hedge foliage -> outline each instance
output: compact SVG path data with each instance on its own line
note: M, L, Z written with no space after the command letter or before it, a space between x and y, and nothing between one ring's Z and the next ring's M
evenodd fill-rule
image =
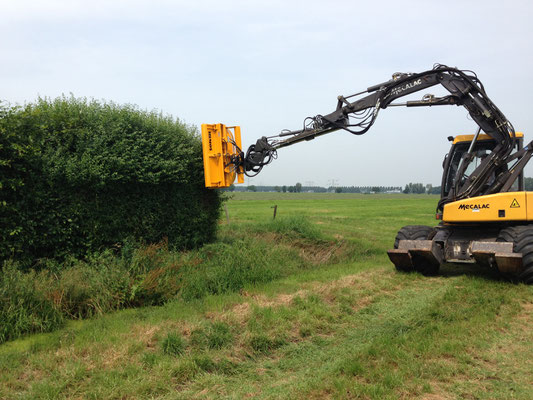
M134 106L120 105L70 97L63 97L53 100L41 99L21 107L0 106L0 259L16 259L24 265L35 265L36 260L47 258L63 259L69 256L81 256L113 246L120 246L128 242L153 243L168 240L169 247L179 249L195 247L209 241L214 237L221 199L218 193L204 188L200 138L195 129L169 117L153 112L141 111Z

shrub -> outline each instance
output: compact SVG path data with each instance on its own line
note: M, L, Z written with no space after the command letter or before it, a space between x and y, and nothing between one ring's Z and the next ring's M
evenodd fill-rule
M194 129L174 119L152 112L141 111L132 106L62 97L54 100L40 99L23 107L0 107L0 259L16 258L28 265L42 258L64 259L67 255L82 256L94 251L131 242L156 243L167 237L169 247L179 249L195 247L209 241L214 237L221 198L218 193L204 188L200 140Z

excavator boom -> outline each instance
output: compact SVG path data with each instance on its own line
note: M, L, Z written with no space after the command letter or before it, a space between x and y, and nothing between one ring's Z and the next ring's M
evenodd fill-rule
M285 130L274 136L261 138L244 153L239 147L230 158L235 163L233 169L240 170L250 176L254 176L260 172L262 168L276 158L277 150L303 141L307 141L338 130L344 130L356 135L365 134L374 123L380 110L392 106L416 107L444 105L464 106L481 131L493 138L497 144L493 150L467 178L457 183L447 196L440 201L438 207L441 211L446 203L476 196L495 193L509 189L528 161L533 150L533 146L529 144L518 154L513 155L514 159L518 159L513 170L502 171L501 166L508 163L515 144L515 131L512 125L486 94L483 86L473 72L436 64L433 69L419 73L395 73L391 80L369 87L364 91L348 96L338 96L336 110L326 115L318 115L306 118L302 130ZM439 98L427 94L420 101L408 101L404 103L392 103L397 99L437 85L442 85L450 94ZM472 155L466 152L456 176L463 177L472 159Z
M356 135L362 135L372 127L381 109L394 106L415 107L449 105L463 106L478 126L477 132L469 141L452 148L453 152L445 161L441 197L437 207L437 217L443 221L436 227L415 225L403 227L397 234L394 249L388 251L389 257L399 271L416 271L426 274L434 274L443 262L460 263L478 262L533 285L533 193L520 191L523 169L533 154L533 141L522 147L522 135L517 135L512 125L486 94L484 87L473 72L436 64L433 69L419 73L395 73L390 80L370 87L354 95L338 97L336 109L332 113L305 118L302 130L285 130L274 136L261 138L244 153L238 143L225 133L223 125L202 125L202 132L215 128L211 136L203 136L204 154L211 158L205 163L206 185L210 187L226 187L238 176L255 176L268 164L277 157L277 150L339 130L344 130ZM420 100L401 103L394 102L403 97L440 84L449 94L442 97L426 95ZM220 137L221 144L215 151L212 142L213 137ZM518 181L519 192L513 192L513 184Z

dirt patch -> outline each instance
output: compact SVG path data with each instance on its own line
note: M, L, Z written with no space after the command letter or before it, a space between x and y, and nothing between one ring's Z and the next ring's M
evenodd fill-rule
M421 397L422 400L447 400L455 398L455 396L453 396L446 394L430 393L432 394L426 394Z
M27 369L23 371L21 375L16 378L20 382L32 382L41 381L45 376L45 372L41 370L37 369Z
M250 313L250 309L251 309L250 303L242 303L235 306L231 309L231 313L235 315L235 317L239 320L243 320L247 318Z
M533 313L533 303L523 303L522 305L521 303L522 310L515 318L515 320L522 323L527 326L531 326L533 325L533 321L532 317Z
M333 398L333 394L331 389L323 389L319 390L313 391L307 394L307 398L311 400L320 399L329 399Z
M102 362L101 366L105 368L110 368L115 367L118 363L122 364L126 364L127 354L127 349L123 346L113 346L109 348L101 355Z
M151 348L155 347L157 341L156 338L156 334L160 331L161 327L160 325L154 326L156 325L133 325L127 336L132 336L145 345L146 347Z
M304 296L308 294L308 290L300 290L296 292L289 294L281 294L273 298L268 298L263 295L259 295L253 296L254 303L258 306L263 307L272 307L287 306L292 302L295 297L300 297Z

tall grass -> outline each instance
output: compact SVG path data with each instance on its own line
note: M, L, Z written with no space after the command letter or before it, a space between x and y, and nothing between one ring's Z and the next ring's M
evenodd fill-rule
M320 234L311 223L302 217L293 217L256 225L243 225L233 230L225 231L216 242L190 252L169 251L166 241L136 248L128 244L113 252L109 250L93 254L84 260L70 259L60 264L53 261L44 261L39 272L34 271L22 272L12 263L5 263L0 280L0 343L26 333L51 331L62 325L65 320L88 318L122 308L161 304L174 299L189 301L207 296L237 291L249 285L261 284L292 274L301 269L309 267L309 262L300 256L300 249L292 246L295 241L324 242Z
M49 289L54 281L45 273L37 273L33 271L26 273L19 271L14 263L6 263L0 275L0 343L17 337L26 333L50 331L62 325L64 316L56 305Z
M255 229L259 231L273 232L291 238L301 238L313 240L319 240L323 238L323 235L318 228L317 225L312 224L309 219L302 215L294 215L288 217L275 219L258 225Z

